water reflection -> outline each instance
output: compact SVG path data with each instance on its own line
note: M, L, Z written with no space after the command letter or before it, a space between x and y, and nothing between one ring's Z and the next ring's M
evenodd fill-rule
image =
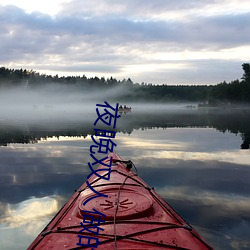
M60 201L60 197L51 196L51 197L36 198L32 198L28 199L16 204L3 204L4 208L4 212L0 219L0 239L3 249L23 249L29 245L31 239L37 236L38 233L43 229L47 222L47 220L52 218L62 205ZM13 242L13 237L15 239Z
M250 249L250 200L249 196L250 192L249 180L250 176L250 157L249 150L240 150L240 146L248 132L250 122L247 117L236 114L224 115L217 111L213 114L195 111L184 113L180 111L154 114L133 112L121 118L116 136L117 152L125 159L131 159L137 167L140 176L150 185L188 221L197 228L202 235L217 249ZM45 124L32 125L18 126L7 127L2 125L0 135L2 145L8 145L0 148L0 233L1 249L25 249L60 207L85 180L90 171L87 164L91 159L89 155L89 149L92 141L89 135L93 130L93 124L82 121L75 121L71 123L51 122L46 128ZM28 142L26 138L31 138L32 144L19 144ZM25 140L21 139L25 135Z
M127 115L122 114L116 131L131 134L134 130L141 129L164 128L188 128L193 127L214 128L222 133L229 132L241 136L242 140L240 143L239 148L248 149L250 144L250 109L242 110L196 110L198 109L188 110L183 109L171 110L160 109L147 111L135 110ZM93 134L93 120L96 118L94 113L87 113L89 114L74 117L74 119L65 121L56 119L48 119L36 121L18 121L18 123L12 120L6 121L2 121L0 124L0 145L6 146L12 143L37 143L39 140L48 138L64 136L81 137L86 137L91 134Z
M58 211L60 207L58 205L58 201L52 196L50 197L34 198L34 197L16 204L7 204L7 205L4 210L5 210L5 216L4 218L0 220L0 222L12 228L16 228L28 223L32 220L32 221L37 223L41 223L43 218L52 215ZM31 234L30 228L26 228L25 233L27 233Z
M250 176L250 156L249 151L236 150L236 145L239 145L241 138L228 132L222 133L213 129L207 128L174 128L168 129L154 129L151 134L147 131L138 130L129 137L121 136L117 145L122 145L122 153L126 147L126 157L133 159L137 166L139 173L150 185L154 186L157 192L167 201L185 218L196 227L203 236L217 249L250 249L250 217L249 213L250 209L250 200L249 196L250 190L249 182Z

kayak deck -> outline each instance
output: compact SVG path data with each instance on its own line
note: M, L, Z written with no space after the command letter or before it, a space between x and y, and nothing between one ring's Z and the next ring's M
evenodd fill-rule
M112 156L112 163L110 177L107 181L107 173L102 175L100 170L98 173L102 178L92 174L88 180L89 183L94 190L109 197L102 196L95 198L97 195L89 187L86 182L77 190L71 198L37 237L28 249L96 249L120 249L124 250L141 249L148 249L152 250L159 249L213 249L203 241L197 232L182 218L175 212L171 206L167 203L131 169L131 161L127 162L114 153L108 155L107 163ZM85 241L91 237L98 237L99 245L95 247L94 241L91 241L92 246L82 246L76 245L83 240ZM94 228L99 231L98 236L85 228L91 228L95 224ZM85 219L91 217L92 221ZM101 164L98 169L102 168Z

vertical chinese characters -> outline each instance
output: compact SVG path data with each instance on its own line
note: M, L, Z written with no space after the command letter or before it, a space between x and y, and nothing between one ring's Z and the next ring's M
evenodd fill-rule
M102 123L110 127L106 130L97 128L94 129L95 137L92 134L91 138L94 143L95 144L90 146L90 155L93 160L91 164L89 161L88 165L91 171L87 178L88 179L93 175L105 180L109 180L111 171L112 161L112 157L108 158L107 154L113 151L116 144L111 140L115 138L116 132L111 129L115 129L117 120L121 116L117 114L119 105L118 102L115 107L113 107L105 101L104 104L96 104L96 112L98 117L94 123L94 126L98 126ZM83 231L94 234L95 237L92 236L78 235L79 241L76 245L81 246L92 247L92 249L96 248L101 243L98 238L99 231L105 230L99 227L101 222L106 222L102 219L106 216L93 208L93 211L81 211L83 217L83 221L81 223L82 229L78 233L82 233ZM90 200L100 197L109 197L101 193L94 189L87 179L86 184L96 195L91 197L84 201L83 205L85 206ZM96 164L100 164L103 168L96 170L94 168L99 165ZM100 156L100 154L105 154L106 157Z

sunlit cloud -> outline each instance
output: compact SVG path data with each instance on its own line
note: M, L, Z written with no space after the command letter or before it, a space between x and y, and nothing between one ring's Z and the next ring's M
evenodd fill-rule
M154 152L152 153L152 157L168 159L179 159L188 160L209 161L216 161L225 162L244 165L249 167L250 158L250 154L246 151L239 150L235 151L228 151L212 152L206 153L208 152L190 152L170 151L162 151Z
M33 228L37 228L37 223L44 225L44 221L49 218L56 213L59 209L58 203L57 199L60 197L45 197L41 198L31 198L22 202L18 204L12 205L13 204L8 204L5 211L5 215L0 219L0 223L4 225L4 227L9 227L14 228L26 225L25 230L25 234L34 234Z
M154 140L138 138L137 139L126 136L121 136L123 137L119 137L119 142L123 144L122 145L129 148L131 146L136 148L138 147L143 150L148 150L157 148L159 150L166 150L173 151L178 149L181 150L185 150L186 148L185 144L179 144L178 142L174 142L174 141L168 143L165 141L160 142L159 140ZM163 152L167 152L169 151L165 151ZM154 154L154 152L151 153Z
M25 200L17 204L5 204L5 208L0 219L0 233L1 249L26 249L28 246L43 229L53 217L60 208L64 202L61 197L57 196L47 196L40 198L35 198L33 197L27 200ZM15 240L12 238L15 237Z
M138 159L147 159L150 161L155 158L157 159L174 160L195 161L210 162L208 161L222 162L249 166L250 158L248 151L241 150L237 150L230 148L230 144L238 143L240 146L241 140L240 136L231 135L228 132L227 139L227 143L225 146L225 134L211 128L167 128L165 131L165 136L162 131L151 129L149 134L147 130L138 130L133 132L133 137L118 134L117 140L124 148L136 148L139 155ZM213 136L213 140L209 139Z
M205 60L208 58L212 60L238 60L239 55L242 59L247 61L250 60L250 56L247 54L245 52L250 50L250 46L242 46L240 47L232 48L228 49L224 49L217 51L210 51L205 49L198 51L191 51L187 50L178 52L176 52L156 53L151 55L154 60L166 61L170 62L173 61L173 67L172 68L177 67L181 67L182 66L182 68L191 67L191 65L187 63L185 64L180 65L177 61L182 61L184 60L188 62L191 62L191 60ZM166 64L170 67L171 69L171 64ZM174 63L175 61L176 63L175 65Z
M66 0L52 0L54 1L46 0L40 1L22 0L23 1L15 0L1 0L1 4L6 5L14 5L24 9L27 13L38 12L45 13L53 16L57 14L63 7L63 4L68 1Z
M241 63L250 60L249 55L245 52L249 50L249 24L250 16L249 11L250 5L249 1L243 0L240 5L235 0L205 1L186 1L182 0L173 2L160 0L152 1L131 0L124 2L119 2L112 0L87 0L83 2L78 0L68 1L59 0L51 2L46 1L38 2L30 1L2 0L0 7L0 37L1 41L0 50L1 57L0 64L12 68L24 68L33 69L42 73L65 75L78 75L114 77L121 79L130 77L136 82L144 82L177 84L214 84L225 80L229 81L242 77Z

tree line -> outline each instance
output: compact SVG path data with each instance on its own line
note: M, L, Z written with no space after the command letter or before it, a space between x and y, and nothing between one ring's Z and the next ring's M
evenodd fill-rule
M169 85L165 84L159 85L154 85L150 83L134 83L130 78L121 80L111 77L106 79L103 77L91 77L89 78L84 75L80 76L64 76L60 77L57 75L54 76L45 74L41 74L33 70L19 69L11 69L3 67L0 67L0 87L12 87L35 88L43 86L47 86L54 83L80 88L82 91L95 90L112 89L115 87L121 87L127 91L122 91L113 98L114 100L118 99L121 101L140 101L159 102L182 101L201 102L214 106L230 103L250 103L250 64L247 63L242 64L243 74L242 78L228 82L224 81L215 85Z
M214 104L227 103L231 102L232 103L250 103L250 65L249 63L245 63L241 65L244 73L241 79L234 80L229 83L225 81L221 83L214 86L211 90L211 92L209 96L209 103Z
M249 149L250 143L250 130L249 126L250 122L250 110L245 110L237 111L233 110L217 112L213 112L213 110L209 110L206 112L188 112L185 110L178 112L170 112L166 111L156 112L142 112L130 113L129 117L126 115L122 115L115 130L118 133L130 134L139 129L145 130L155 128L155 129L162 128L160 129L174 128L207 127L216 129L223 133L228 132L241 136L242 140L238 147L244 149ZM0 146L7 146L14 143L36 143L40 140L55 137L59 138L60 136L77 137L86 137L89 135L94 135L93 122L89 119L84 119L84 121L76 123L75 121L67 122L66 126L59 121L49 120L40 127L38 124L35 126L28 123L24 126L14 125L10 123L0 124ZM106 129L104 124L100 129Z

